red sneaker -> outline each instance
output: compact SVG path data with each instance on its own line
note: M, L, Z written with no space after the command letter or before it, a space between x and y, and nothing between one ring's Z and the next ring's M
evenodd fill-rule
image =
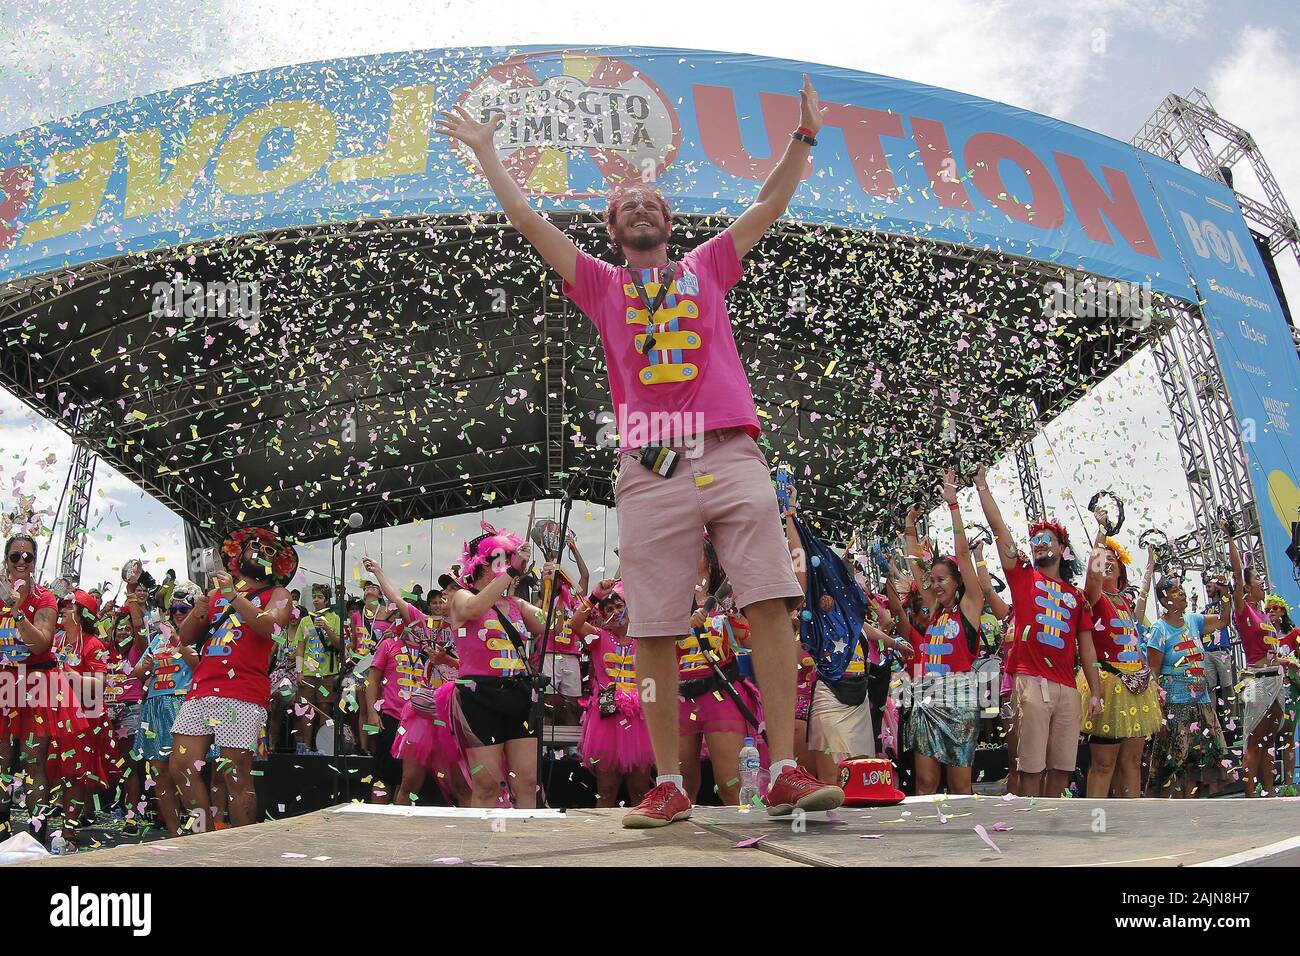
M844 801L844 791L838 786L822 783L802 767L786 768L770 786L766 798L768 815L779 816L791 814L795 808L808 812L830 810L839 807Z
M670 781L658 785L648 792L643 800L637 807L626 813L622 819L622 826L626 828L652 828L666 826L678 820L689 819L693 806L677 785Z

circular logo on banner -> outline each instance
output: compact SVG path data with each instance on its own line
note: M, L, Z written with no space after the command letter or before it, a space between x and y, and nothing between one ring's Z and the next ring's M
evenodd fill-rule
M617 58L580 51L546 51L512 57L488 69L467 87L457 104L480 123L499 115L503 120L494 140L507 170L527 193L550 195L592 196L588 163L597 169L607 186L631 180L654 182L668 168L680 147L681 133L677 113L664 92L640 69ZM473 165L472 155L461 147L462 156Z

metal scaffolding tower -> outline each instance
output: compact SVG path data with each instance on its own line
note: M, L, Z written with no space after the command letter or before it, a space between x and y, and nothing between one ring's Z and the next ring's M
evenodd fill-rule
M78 444L74 446L74 456L71 479L68 491L67 509L64 516L64 534L59 576L72 583L79 583L84 552L91 494L97 459L86 446Z
M1134 145L1163 158L1196 170L1202 175L1233 188L1231 169L1242 160L1249 164L1264 194L1262 201L1237 192L1237 198L1246 219L1265 237L1269 251L1276 257L1287 250L1300 262L1300 228L1268 165L1251 134L1220 116L1202 91L1195 88L1185 97L1170 93L1131 140Z
M1187 482L1195 523L1193 530L1172 542L1175 559L1188 570L1207 571L1226 565L1226 545L1218 528L1218 515L1227 514L1234 527L1239 548L1267 567L1258 518L1240 435L1209 328L1202 312L1192 305L1174 308L1173 322L1151 349L1171 416ZM1246 220L1263 236L1271 256L1288 251L1300 261L1300 229L1268 165L1249 133L1220 117L1202 91L1194 88L1186 98L1170 93L1133 138L1133 145L1194 170L1233 189L1231 169L1239 162L1248 162L1265 195L1263 201L1235 192Z
M548 492L557 493L563 489L566 457L567 424L567 382L566 377L569 304L561 293L556 281L550 280L547 284L543 307L545 413L546 425L546 487Z
M1046 513L1040 478L1033 447L1033 431L1029 432L1030 437L1015 448L1015 462L1027 521L1031 524L1045 518ZM1037 415L1032 401L1027 401L1023 411L1027 429L1034 429Z

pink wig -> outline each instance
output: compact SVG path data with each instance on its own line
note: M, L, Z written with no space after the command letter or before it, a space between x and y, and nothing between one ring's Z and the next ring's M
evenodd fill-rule
M471 585L481 568L489 566L497 559L509 559L525 542L512 532L495 529L483 521L484 534L466 543L463 548L461 560L462 569L460 577L461 584Z

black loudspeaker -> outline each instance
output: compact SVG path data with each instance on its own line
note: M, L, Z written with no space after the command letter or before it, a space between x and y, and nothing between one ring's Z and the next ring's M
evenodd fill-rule
M280 819L312 812L343 802L340 784L340 772L335 757L319 755L298 755L273 752L267 759L254 761L254 779L258 800L258 820ZM349 755L346 760L352 799L368 801L370 797L369 779L373 773L374 759L364 755Z
M1295 567L1300 571L1300 521L1296 521L1291 523L1291 543L1285 551L1285 553Z

